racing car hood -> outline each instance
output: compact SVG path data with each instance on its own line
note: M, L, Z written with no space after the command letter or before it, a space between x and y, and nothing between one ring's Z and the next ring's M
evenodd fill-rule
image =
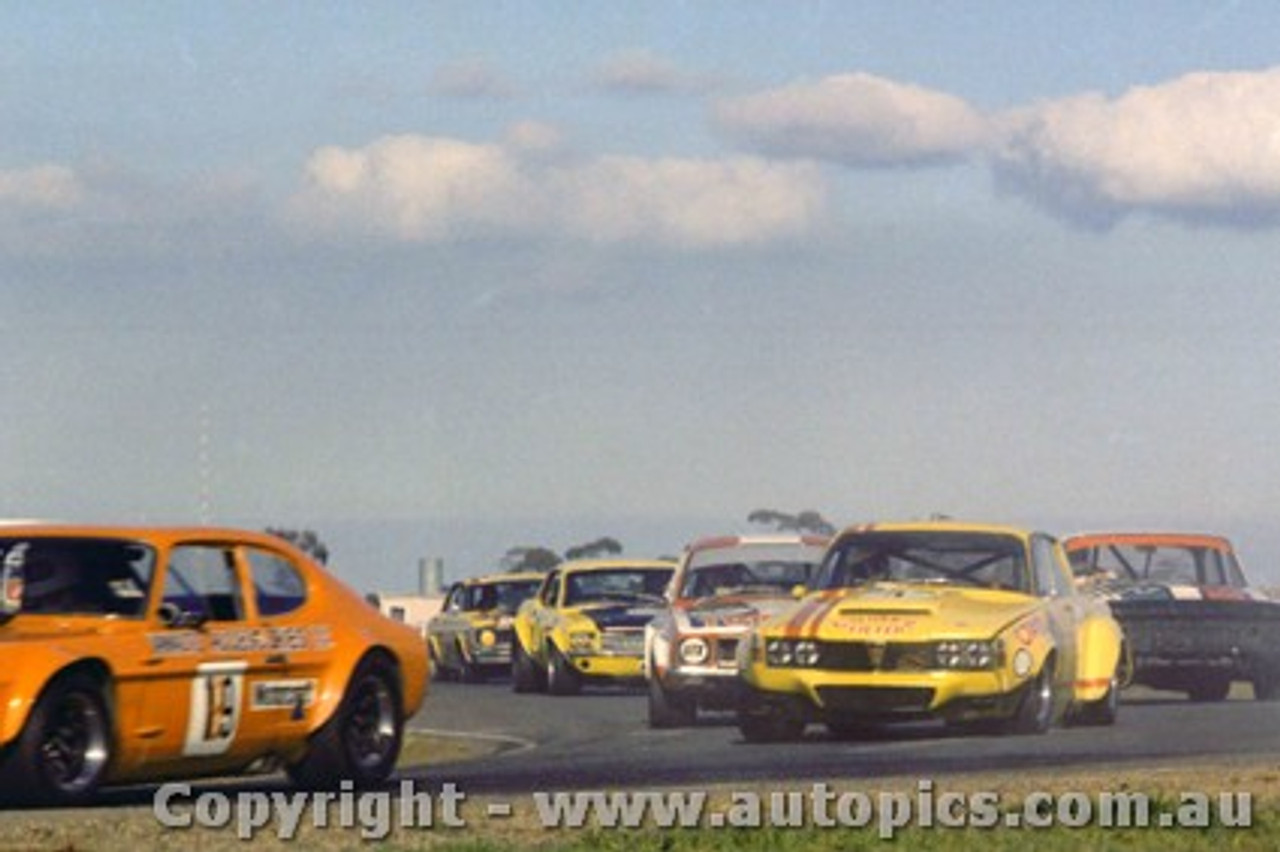
M984 638L994 636L1014 622L1038 610L1042 605L1038 599L1019 592L951 586L926 586L898 583L877 583L864 587L828 591L807 598L796 608L772 619L765 627L766 633L827 639L874 639L912 641L940 636Z
M785 596L732 594L705 598L676 605L675 610L678 618L693 629L717 628L746 628L773 617L796 605L795 597Z
M589 604L580 608L579 613L593 622L599 630L619 629L640 629L650 622L661 610L649 604L602 603L600 604Z

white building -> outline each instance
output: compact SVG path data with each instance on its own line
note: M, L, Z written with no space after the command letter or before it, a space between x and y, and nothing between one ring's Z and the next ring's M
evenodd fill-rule
M441 610L445 596L443 588L443 560L437 559L419 561L419 587L417 593L400 593L374 592L367 595L367 600L379 610L384 616L413 626L425 637L427 622Z

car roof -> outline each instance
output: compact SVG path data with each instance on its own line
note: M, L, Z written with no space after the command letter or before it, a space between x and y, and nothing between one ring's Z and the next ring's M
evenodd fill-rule
M0 538L79 538L110 539L145 543L165 548L182 543L222 543L253 544L263 548L287 552L297 558L316 563L314 558L283 537L271 533L241 528L206 526L156 526L58 523L37 522L0 525Z
M771 534L733 535L709 536L697 539L686 546L686 550L690 552L714 549L724 549L745 546L760 546L797 544L811 546L825 547L831 540L829 536L812 534L790 534L777 533Z
M1071 550L1109 544L1181 546L1202 547L1226 551L1233 550L1230 541L1224 536L1209 533L1185 532L1131 531L1093 532L1074 534L1063 539L1064 547Z
M569 560L561 563L555 569L562 572L580 572L626 568L637 569L674 569L676 565L675 561L652 559L637 559L612 558L608 559L587 559Z
M848 526L838 534L838 538L873 532L905 533L912 532L942 532L1002 535L1025 539L1029 538L1034 532L1026 528L1005 524L951 520L903 521L877 522Z
M467 586L486 585L507 582L517 582L540 581L545 577L547 572L531 571L519 571L521 572L494 573L463 579L460 583Z

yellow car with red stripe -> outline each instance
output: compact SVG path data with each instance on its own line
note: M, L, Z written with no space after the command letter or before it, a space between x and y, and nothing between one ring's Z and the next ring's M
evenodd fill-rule
M214 528L125 528L7 523L0 532L0 800L71 805L90 801L101 786L281 768L304 787L366 786L384 781L396 766L405 722L423 702L428 674L427 652L419 632L386 618L301 551L273 534Z
M1006 526L932 521L850 527L833 539L809 593L792 609L759 626L740 647L739 666L744 690L737 717L745 740L758 741L798 737L809 722L823 722L834 736L853 736L885 722L939 717L954 725L1033 733L1046 731L1056 720L1098 725L1114 723L1125 651L1122 630L1103 603L1078 593L1060 543L1047 534Z
M564 562L548 573L536 596L522 604L514 623L513 689L517 692L545 691L553 695L577 694L584 682L636 681L643 678L644 628L666 605L665 594L677 564L669 560L609 559L581 559Z

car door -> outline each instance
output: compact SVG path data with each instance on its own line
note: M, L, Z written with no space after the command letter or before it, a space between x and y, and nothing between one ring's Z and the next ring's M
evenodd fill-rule
M271 750L276 734L268 721L250 711L248 696L259 683L279 677L284 667L262 635L258 619L245 594L246 583L233 543L203 542L180 543L169 550L160 581L162 590L155 617L161 629L150 636L159 698L169 703L176 729L168 744L170 754L156 756L183 772L202 772L242 766Z
M316 604L307 569L299 564L287 553L256 545L245 545L238 551L250 580L251 602L258 619L261 639L270 649L267 659L270 664L261 678L249 685L248 713L271 730L279 743L296 743L312 729L312 716L334 660L334 627Z
M1057 675L1057 693L1062 696L1070 695L1077 673L1077 636L1080 624L1084 617L1084 601L1077 596L1068 568L1059 559L1055 540L1041 532L1031 536L1031 556L1037 595L1043 600L1050 630L1058 656Z

